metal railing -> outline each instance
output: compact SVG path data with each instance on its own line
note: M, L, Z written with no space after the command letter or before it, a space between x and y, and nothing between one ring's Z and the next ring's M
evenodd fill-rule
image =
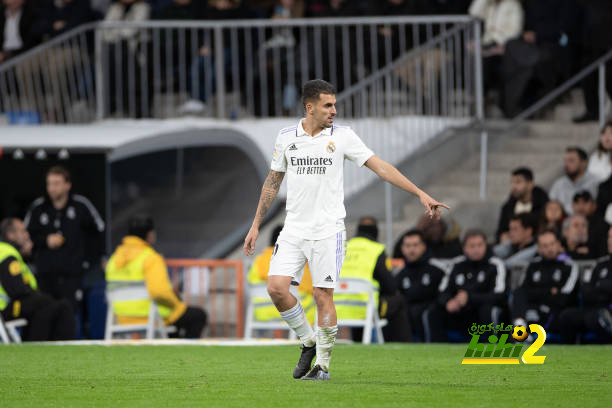
M612 60L612 48L610 50L553 90L512 119L508 127L503 131L502 135L506 135L516 130L522 123L557 99L590 75L597 71L598 75L598 88L599 126L603 126L606 120L606 64ZM486 200L487 156L488 132L484 127L481 132L480 182L480 198L482 201Z
M466 16L424 16L420 17L393 17L273 20L105 22L87 24L60 36L0 65L0 110L4 112L30 112L44 123L70 123L122 117L134 118L143 117L167 118L189 113L205 117L228 118L293 116L303 113L299 97L301 84L312 78L323 78L337 85L340 115L350 118L407 115L424 115L458 117L482 116L479 46L472 54L465 45L481 41L478 21Z

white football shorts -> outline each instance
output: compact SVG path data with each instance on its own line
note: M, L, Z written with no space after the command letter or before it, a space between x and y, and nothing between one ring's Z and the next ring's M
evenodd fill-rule
M330 237L319 240L307 240L299 238L282 231L277 240L270 263L269 275L286 276L292 277L292 285L297 285L301 282L306 261L308 262L312 278L313 287L334 288L339 278L346 252L346 231L341 231Z

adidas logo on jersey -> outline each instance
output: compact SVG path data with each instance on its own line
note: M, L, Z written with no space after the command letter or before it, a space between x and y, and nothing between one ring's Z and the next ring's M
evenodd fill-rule
M324 280L326 282L333 282L333 280L329 274Z
M296 148L295 144L292 144L289 148L289 150L297 150L297 146Z

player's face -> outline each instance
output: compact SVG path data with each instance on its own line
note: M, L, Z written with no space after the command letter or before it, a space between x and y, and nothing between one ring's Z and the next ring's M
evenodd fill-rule
M403 255L408 262L414 262L418 260L422 257L426 250L426 246L418 235L412 235L404 238L402 243L401 250Z
M560 203L556 201L549 201L546 205L545 213L547 221L552 222L557 222L561 220L563 216L562 208Z
M71 187L71 183L65 180L64 176L57 174L48 174L46 181L47 193L52 200L56 200L61 199L66 196L69 192Z
M560 252L560 246L554 234L547 233L539 236L538 239L538 252L543 258L551 260L556 258Z
M511 178L511 195L516 199L522 199L533 187L532 182L528 181L521 175L512 175Z
M486 252L486 243L482 236L473 236L466 241L463 248L465 254L468 259L472 261L478 261L482 260L485 256Z
M14 222L13 231L7 234L9 239L13 242L18 245L20 253L24 256L30 256L33 246L33 245L28 232L23 222L19 220Z
M318 125L325 128L330 128L333 124L334 118L337 114L335 106L336 100L335 95L331 94L320 94L318 100L312 103L312 115Z

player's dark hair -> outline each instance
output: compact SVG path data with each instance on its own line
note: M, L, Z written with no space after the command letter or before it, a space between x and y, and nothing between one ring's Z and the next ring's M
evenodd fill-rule
M323 80L319 79L315 79L306 82L302 87L302 103L304 106L309 102L319 100L321 94L327 94L332 95L336 94L335 87L331 84Z
M513 170L512 173L513 176L521 176L527 181L533 181L534 178L532 170L526 167L520 167Z
M0 241L7 242L8 240L8 234L14 231L14 225L17 218L11 217L3 219L0 223Z
M543 230L538 233L538 238L543 235L548 234L552 234L558 242L562 242L562 239L558 232L558 231L548 228Z
M71 182L71 177L70 173L65 167L58 165L54 166L53 166L47 170L46 176L53 174L63 176L64 180L69 183Z
M423 234L420 230L415 229L411 229L403 234L400 241L403 244L404 239L407 237L418 236L421 241L424 245L427 245L425 238Z
M147 234L151 231L155 229L153 220L149 215L140 214L133 217L129 219L128 224L128 235L136 236L146 241Z
M581 147L577 146L570 146L566 148L566 153L576 153L581 161L586 161L588 160L588 156L587 154Z
M535 235L537 231L537 221L534 215L527 213L522 213L520 214L513 214L510 218L509 222L514 220L519 221L522 227L526 229L532 229L532 235Z
M465 233L462 242L462 248L466 244L469 239L476 237L481 237L485 243L486 246L487 242L487 239L486 235L483 230L477 229L468 229Z
M281 231L282 231L283 227L282 225L278 225L273 229L270 240L270 246L274 246L279 236Z

